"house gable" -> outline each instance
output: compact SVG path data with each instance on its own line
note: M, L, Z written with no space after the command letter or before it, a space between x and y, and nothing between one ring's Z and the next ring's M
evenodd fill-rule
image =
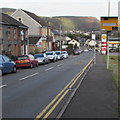
M41 23L39 23L26 13L22 10L20 9L19 9L13 13L12 16L14 18L18 20L19 18L23 19L21 21L26 25L29 27L28 34L30 36L40 36L41 35L40 32L40 28L43 26L39 24Z
M11 16L13 17L17 14L19 13L17 12L21 12L21 15L17 17L20 17L20 19L23 14L24 14L28 17L30 18L28 19L34 20L32 21L37 22L35 23L40 25L41 28L42 26L42 25L30 16L25 12L23 11L25 10L19 9L15 11ZM17 20L18 20L18 19L17 18Z

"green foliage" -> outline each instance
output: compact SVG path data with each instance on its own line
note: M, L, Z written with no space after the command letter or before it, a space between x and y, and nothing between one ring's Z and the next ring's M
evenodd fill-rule
M73 52L73 47L75 47L71 44L68 44L67 50L68 52L68 54L72 54Z
M71 30L75 30L88 31L100 30L100 22L94 17L83 17L67 16L60 16L58 17L49 17L51 18L47 17L41 17L42 19L46 21L47 20L49 21L49 25L54 29L60 29L60 25L62 25L62 30L67 30L67 31Z
M32 55L40 53L40 49L36 47L31 51L30 50L30 54L32 54Z
M78 40L78 38L84 38L89 39L92 38L88 35L84 35L83 33L81 34L77 33L73 34L69 33L71 34L67 34L68 37L72 39Z
M120 31L115 31L112 35L112 37L120 37Z

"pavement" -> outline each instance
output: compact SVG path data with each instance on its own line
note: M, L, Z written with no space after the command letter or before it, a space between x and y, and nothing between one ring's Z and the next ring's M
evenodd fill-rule
M112 78L112 74L107 70L106 65L104 61L103 55L100 55L98 52L96 55L96 64L93 65L87 74L83 81L83 82L76 92L74 96L67 107L61 118L112 118L119 119L118 116L118 90Z

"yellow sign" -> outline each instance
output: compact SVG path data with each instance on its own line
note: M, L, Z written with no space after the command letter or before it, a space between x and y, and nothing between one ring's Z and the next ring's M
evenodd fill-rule
M108 31L117 30L118 28L118 17L101 17L101 29Z
M103 34L102 39L106 39L106 35L104 35Z
M110 41L106 43L110 44L120 44L120 42L118 41Z

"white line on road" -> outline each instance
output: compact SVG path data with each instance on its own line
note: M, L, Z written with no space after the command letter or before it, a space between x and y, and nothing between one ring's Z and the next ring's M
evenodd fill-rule
M45 71L48 71L54 68L55 67L50 67L52 68L45 69Z
M1 88L2 88L8 85L6 84L1 86L0 87Z
M63 65L64 64L60 64L56 66L58 66L58 67Z
M31 75L30 75L23 78L19 79L21 81L34 76L40 73L36 73Z

